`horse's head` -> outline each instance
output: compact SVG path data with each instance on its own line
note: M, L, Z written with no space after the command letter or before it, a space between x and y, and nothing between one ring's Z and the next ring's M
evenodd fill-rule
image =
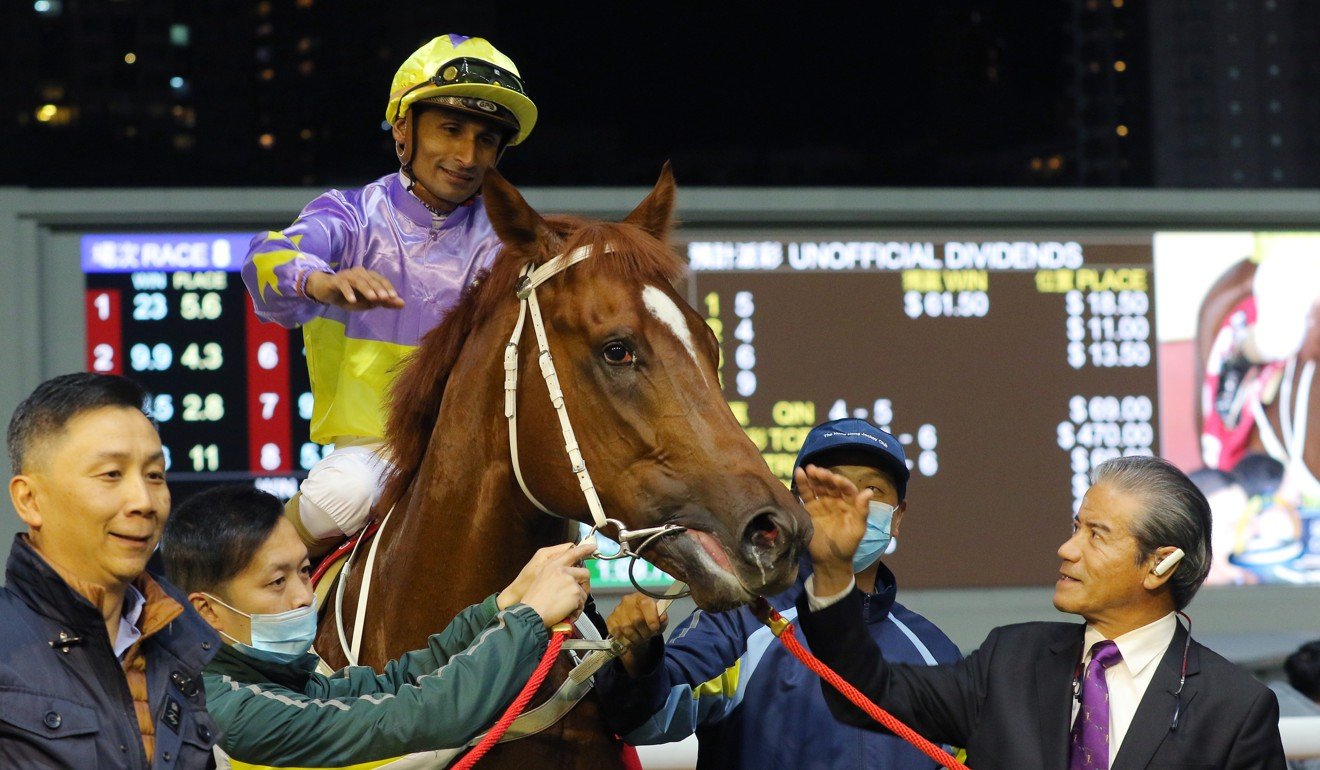
M688 529L659 538L642 556L689 584L698 605L721 610L788 587L796 575L797 558L810 535L810 520L785 487L772 474L723 401L718 378L719 344L709 328L671 285L684 268L666 240L672 221L675 185L667 166L651 194L620 224L561 217L541 218L513 187L493 172L485 183L485 202L493 225L506 246L498 260L538 264L585 246L592 256L550 279L536 291L571 422L606 513L634 530L673 522ZM539 367L531 328L522 335L518 401L518 441L521 467L530 492L552 510L588 523L592 520L576 477L571 473L560 426Z

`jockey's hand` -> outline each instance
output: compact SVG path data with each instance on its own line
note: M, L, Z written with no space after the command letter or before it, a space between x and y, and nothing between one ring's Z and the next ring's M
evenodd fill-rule
M378 272L366 268L357 267L343 269L334 273L314 272L309 275L304 286L304 294L322 304L332 305L351 311L359 311L379 307L402 308L405 304L389 280Z
M522 569L514 581L497 596L497 607L503 610L523 600L524 595L544 567L571 552L577 554L576 562L590 557L595 552L596 542L593 538L588 538L577 545L566 543L539 549ZM589 593L589 582L585 588Z
M521 602L533 608L548 628L562 621L569 622L575 620L582 610L590 591L589 571L579 565L582 559L594 553L595 543L588 541L564 550L544 563L521 598Z
M640 593L634 593L624 597L606 621L609 635L629 646L619 659L630 676L637 677L648 672L654 665L654 650L650 649L650 641L664 631L668 622L668 614L659 611L657 601Z
M814 568L813 588L817 596L828 596L843 591L853 578L852 559L865 531L869 502L873 494L870 489L859 492L850 480L827 469L809 465L795 471L794 477L799 495L812 519L813 533L809 546Z

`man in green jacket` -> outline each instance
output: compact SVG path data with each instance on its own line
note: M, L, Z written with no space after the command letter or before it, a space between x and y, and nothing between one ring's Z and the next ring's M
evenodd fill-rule
M187 500L173 512L166 527L163 548L167 575L185 591L191 604L227 643L203 673L208 709L222 732L219 744L232 768L273 767L342 768L461 746L495 721L529 678L547 647L549 627L579 614L589 593L588 572L577 564L594 551L594 540L542 549L506 589L463 611L444 631L429 638L427 646L389 663L379 676L369 667L348 667L328 677L313 672L318 659L310 650L317 627L307 550L275 497L250 487L235 485L212 488Z

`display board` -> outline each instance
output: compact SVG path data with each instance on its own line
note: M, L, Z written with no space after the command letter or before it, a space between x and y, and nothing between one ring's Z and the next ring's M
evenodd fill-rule
M776 474L787 481L801 443L813 424L839 417L864 417L893 433L904 447L913 475L896 553L886 559L909 585L934 586L1051 584L1059 563L1053 552L1069 534L1071 514L1087 487L1087 471L1117 454L1151 454L1158 446L1158 391L1153 348L1152 250L1149 238L998 240L961 234L955 237L872 240L693 241L686 244L696 306L722 339L722 381L732 408Z
M681 236L677 244L692 269L685 285L692 303L721 340L720 380L731 409L776 475L787 482L800 444L813 425L838 416L865 417L893 433L903 445L913 476L896 552L885 559L909 587L1048 585L1057 577L1057 547L1067 538L1091 468L1114 455L1161 453L1205 484L1216 506L1216 564L1211 583L1320 582L1320 498L1300 495L1284 510L1271 503L1307 466L1277 458L1264 483L1206 454L1201 419L1204 362L1195 352L1196 320L1221 273L1260 256L1259 233L992 233L985 231L728 231ZM148 387L171 461L170 482L179 497L200 484L247 479L285 498L327 449L307 440L311 401L300 333L258 322L237 272L251 233L117 233L84 235L88 370L128 374ZM598 588L628 588L627 561L593 564L593 580ZM665 585L665 575L641 562L634 573L644 585ZM1308 436L1293 407L1285 431Z
M201 485L231 480L251 480L286 499L296 491L297 480L322 456L323 448L308 441L312 403L301 333L258 321L238 272L252 233L87 234L80 240L85 277L86 370L126 375L140 382L152 394L150 408L160 427L167 458L170 484L177 500Z

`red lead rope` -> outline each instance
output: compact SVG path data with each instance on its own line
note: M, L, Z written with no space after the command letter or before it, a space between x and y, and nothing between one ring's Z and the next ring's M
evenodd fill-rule
M802 646L795 634L795 628L766 603L763 607L753 607L789 651L811 670L882 725L949 770L970 770L966 766L941 748L921 736L867 698ZM531 677L501 718L488 732L479 743L454 766L452 770L470 770L500 739L540 687L553 665L569 631L557 630L552 635L545 654ZM769 610L768 615L762 615L763 610Z
M786 649L811 670L875 720L942 766L951 770L970 770L964 764L938 746L925 739L885 710L872 702L806 649L796 637L794 626L783 619L778 613L766 603L763 608L753 607L753 611L757 613L781 641ZM762 609L769 610L768 615L762 615Z
M487 733L479 743L454 766L454 770L467 770L475 765L501 738L516 718L520 715L539 688L553 666L565 639L569 635L568 631L554 630L545 653L538 666L519 694L500 719Z

